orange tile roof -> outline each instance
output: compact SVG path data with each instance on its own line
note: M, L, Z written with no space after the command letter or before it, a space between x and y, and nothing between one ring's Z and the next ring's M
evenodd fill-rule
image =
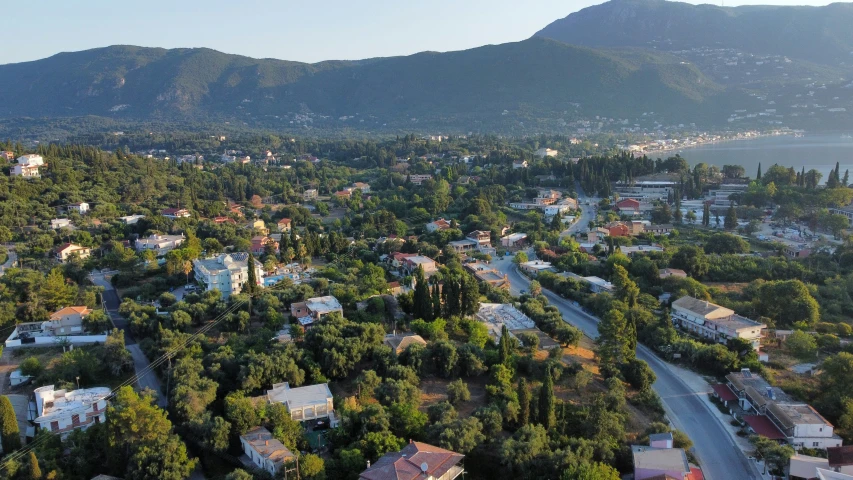
M70 306L59 310L55 312L50 316L50 320L58 320L67 315L80 314L84 316L92 312L88 307L84 306Z

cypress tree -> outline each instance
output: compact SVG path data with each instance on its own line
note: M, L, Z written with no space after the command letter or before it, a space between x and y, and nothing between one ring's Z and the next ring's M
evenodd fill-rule
M8 454L17 449L21 448L21 443L19 429L13 406L7 396L0 396L0 441L2 441L4 453Z
M728 230L732 230L737 228L737 218L736 209L732 203L729 208L725 217L724 223L724 227Z
M539 401L539 423L544 427L546 431L554 427L555 421L555 400L553 388L553 379L552 379L550 367L546 369L545 379L540 390Z
M500 340L499 341L499 360L500 364L505 365L507 364L512 352L511 353L511 349L509 333L507 326L503 325L502 327Z
M440 288L438 282L433 285L431 298L432 302L432 319L441 317L441 306Z
M425 277L423 267L419 265L415 275L414 310L415 319L422 319L426 321L432 321L433 307L430 289Z
M761 180L762 175L761 164L762 163L759 163L756 178L756 180Z
M530 405L531 397L526 380L521 377L518 387L518 397L520 406L520 410L518 419L519 427L522 427L528 424L530 419Z
M255 269L255 260L254 255L250 252L248 256L247 264L248 270L248 275L247 286L245 292L251 294L255 292L257 288L257 277Z
M472 275L463 272L460 299L461 314L465 316L475 314L479 308L479 302L480 296L479 285Z
M703 218L702 222L703 226L708 227L710 223L710 207L709 205L706 201L703 205Z
M258 290L257 283L257 277L255 269L255 260L253 255L250 251L247 259L248 277L247 284L244 290L249 296L248 304L249 314L252 315L252 295Z
M35 452L30 451L29 456L29 480L39 480L42 478L42 474Z
M846 169L842 181L842 187L847 187L849 184L849 169Z

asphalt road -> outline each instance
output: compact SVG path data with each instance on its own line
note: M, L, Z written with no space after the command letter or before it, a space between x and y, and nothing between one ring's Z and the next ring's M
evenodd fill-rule
M712 480L742 480L762 478L755 466L734 443L724 427L702 399L659 358L644 346L638 345L637 358L646 361L658 377L653 387L664 403L669 417L675 428L686 433L694 443L693 452L700 462L705 478ZM544 288L543 293L560 311L565 321L577 327L587 336L594 339L598 337L598 319L588 314L571 302ZM511 293L517 296L522 289L527 289L530 281L518 272L510 257L494 262L495 267L508 276L512 286ZM587 200L580 195L581 218L570 227L571 233L584 231L594 215L594 207L582 204Z
M138 376L137 383L139 390L150 389L157 393L157 402L160 407L166 408L168 401L162 388L161 383L154 371L144 371L151 364L128 329L130 323L118 311L120 304L119 298L113 286L99 272L93 272L90 277L94 284L104 288L103 297L107 313L116 328L124 330L126 345L132 356L135 370Z
M700 462L705 478L712 480L725 480L761 478L754 466L734 443L717 418L702 399L661 360L644 346L638 345L637 358L646 361L656 374L657 379L653 386L667 407L669 417L675 428L686 433L694 441L694 453ZM543 293L561 312L565 321L579 328L589 337L595 339L598 335L598 319L584 312L569 301L544 288ZM494 263L497 268L508 275L512 286L512 293L516 295L522 289L526 289L530 282L527 278L519 274L510 260L506 259Z

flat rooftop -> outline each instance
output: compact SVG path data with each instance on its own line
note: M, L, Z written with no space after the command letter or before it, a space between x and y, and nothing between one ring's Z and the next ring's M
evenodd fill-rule
M333 296L325 296L321 297L317 297L308 299L304 302L306 307L311 311L316 313L323 314L339 310L342 307L338 300Z
M509 331L530 329L536 327L534 321L510 304L481 303L480 308L476 315L477 320L496 327L499 332L502 326L506 325Z
M54 397L52 401L46 400L43 404L41 415L36 420L42 422L55 417L60 417L75 414L84 414L89 407L96 402L105 398L110 395L111 391L108 387L96 387L76 390L67 392L63 390L54 390L50 387L45 390L40 390L47 387L42 387L35 390L36 394L40 391L49 391L53 390Z
M735 314L730 316L711 320L709 322L720 325L732 330L738 330L750 328L765 328L766 325Z
M327 383L300 387L290 388L287 383L273 385L273 389L267 391L267 397L270 402L283 403L287 405L288 409L305 407L320 404L326 404L328 399L334 398L333 397Z

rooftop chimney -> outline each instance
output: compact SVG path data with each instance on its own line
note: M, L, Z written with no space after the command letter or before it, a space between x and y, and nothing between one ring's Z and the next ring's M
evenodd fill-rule
M366 464L368 469L371 467L371 463L370 460L367 460Z

